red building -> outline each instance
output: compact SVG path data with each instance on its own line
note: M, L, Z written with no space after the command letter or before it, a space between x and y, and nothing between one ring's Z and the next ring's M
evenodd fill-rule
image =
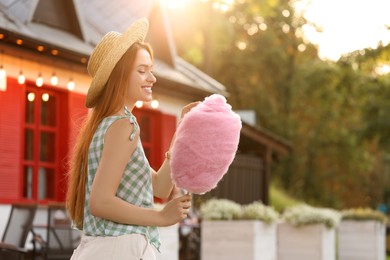
M86 64L90 53L97 42L105 33L111 30L122 32L137 18L148 17L151 26L147 40L155 50L155 72L157 79L154 89L155 97L159 104L156 108L147 103L134 112L143 130L141 136L146 153L153 167L158 168L176 127L176 119L183 105L196 100L202 100L207 96L214 93L226 95L224 86L186 62L176 55L175 48L171 35L170 28L164 13L157 1L150 0L142 1L131 0L105 1L101 0L85 1L73 1L63 0L49 1L11 1L7 4L0 4L0 64L6 71L6 76L0 76L0 204L24 201L35 201L42 204L52 201L63 201L65 197L67 164L74 140L81 122L88 111L84 106L86 92L91 80L86 71ZM277 156L287 154L290 148L287 142L272 134L244 122L240 142L240 155L231 167L236 171L248 172L241 162L249 162L254 165L251 171L255 179L245 179L245 174L241 177L243 184L251 186L250 192L243 198L239 191L227 192L215 189L216 194L240 201L256 200L260 199L268 203L268 183L271 163ZM25 82L20 81L20 75L25 76ZM43 77L42 86L37 79ZM2 82L6 78L6 85Z

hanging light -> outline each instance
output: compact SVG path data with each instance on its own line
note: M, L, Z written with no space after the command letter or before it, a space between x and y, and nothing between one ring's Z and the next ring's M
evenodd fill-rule
M17 79L17 80L20 85L24 84L26 79L24 75L23 74L23 58L21 57L19 57L20 61L20 70L19 75Z
M36 86L41 87L43 84L43 78L40 72L38 75L38 78L36 80Z
M155 99L151 101L151 104L150 104L153 109L157 109L159 106L159 101L156 99Z
M25 83L25 75L24 77L23 73L21 69L18 77L18 83L22 85L23 84Z
M0 91L4 91L5 92L7 88L7 74L5 69L1 63L0 68Z
M1 57L0 74L0 91L4 91L5 92L7 88L7 74L5 68L3 66L3 56L4 52L5 51L1 50Z
M69 91L73 91L75 87L75 84L72 78L70 78L69 83L68 81L67 87Z
M44 93L43 95L42 93L42 99L45 103L46 102L49 100L49 94L48 93Z
M137 101L135 104L135 105L137 108L141 108L143 106L143 102L141 101Z
M50 81L51 83L51 85L56 86L58 83L58 78L55 73L54 71L53 73Z
M30 102L33 102L35 99L35 94L33 92L29 92L31 93L28 93L27 98Z

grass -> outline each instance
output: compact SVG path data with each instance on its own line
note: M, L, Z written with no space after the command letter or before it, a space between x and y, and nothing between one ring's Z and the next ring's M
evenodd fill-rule
M279 188L275 185L271 184L270 187L270 205L277 211L281 213L286 208L300 204L301 204L305 203L296 199L287 194L283 189Z

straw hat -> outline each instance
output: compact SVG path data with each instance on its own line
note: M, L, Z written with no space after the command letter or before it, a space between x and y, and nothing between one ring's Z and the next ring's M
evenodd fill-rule
M96 46L90 57L87 68L88 72L92 77L92 81L87 93L86 102L86 107L91 108L95 106L98 99L107 82L112 71L125 52L136 42L143 42L146 36L148 29L148 20L145 18L141 18L133 23L123 34L112 31L107 33Z

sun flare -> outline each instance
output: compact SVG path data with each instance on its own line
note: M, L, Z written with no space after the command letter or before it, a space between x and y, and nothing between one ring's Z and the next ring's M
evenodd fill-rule
M193 0L161 0L161 1L167 8L172 9L182 9L188 7L190 3Z

